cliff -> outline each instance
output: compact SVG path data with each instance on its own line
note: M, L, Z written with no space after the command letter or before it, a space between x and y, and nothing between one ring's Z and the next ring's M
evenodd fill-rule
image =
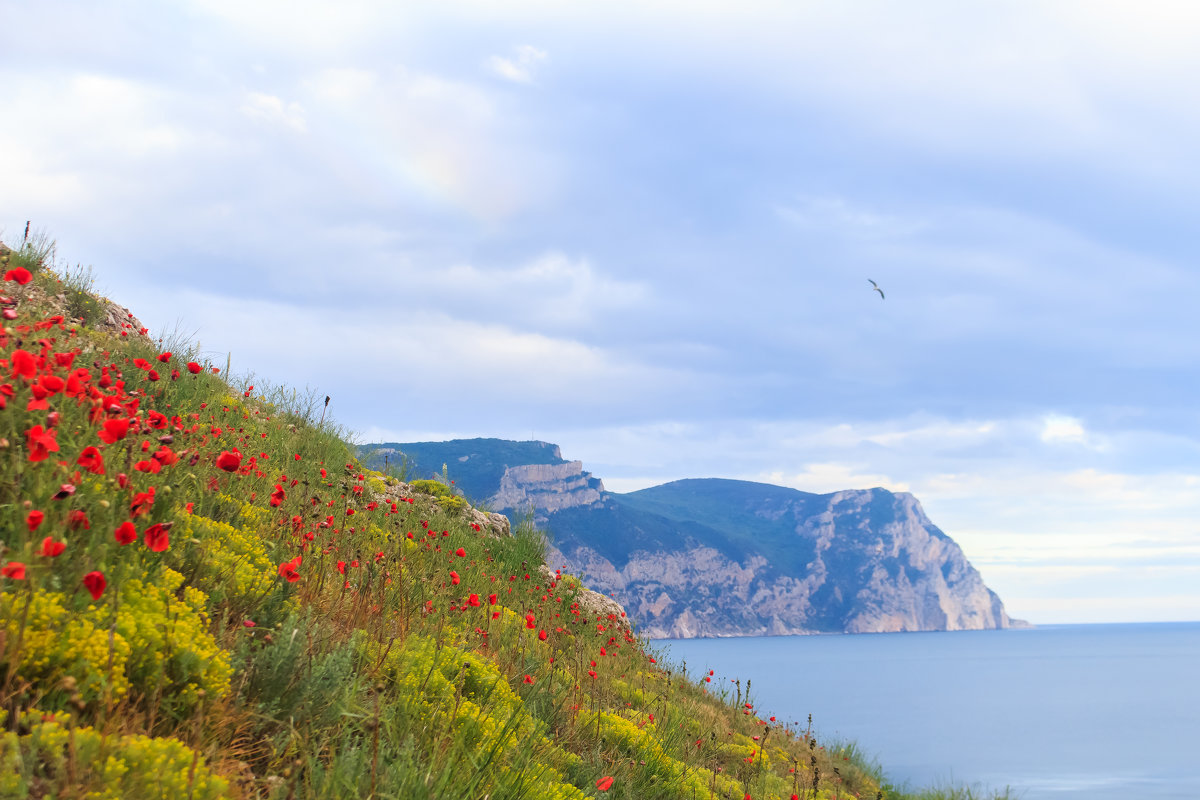
M643 635L659 638L848 632L853 633L1004 628L1012 625L999 598L988 587L957 544L929 520L915 496L876 488L819 495L767 484L717 479L683 480L628 494L611 493L577 461L564 462L556 445L479 439L397 445L399 452L435 455L452 465L487 464L490 480L471 480L472 489L493 508L515 514L529 513L552 540L551 561L586 576L593 588L620 598Z

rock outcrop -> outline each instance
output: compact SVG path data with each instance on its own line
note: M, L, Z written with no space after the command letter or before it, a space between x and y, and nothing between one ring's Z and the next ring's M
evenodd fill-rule
M598 504L602 501L605 490L601 481L582 469L582 461L573 461L559 464L536 464L507 467L501 479L499 490L488 501L492 507L523 512L533 509L536 521L545 522L550 514L569 508Z

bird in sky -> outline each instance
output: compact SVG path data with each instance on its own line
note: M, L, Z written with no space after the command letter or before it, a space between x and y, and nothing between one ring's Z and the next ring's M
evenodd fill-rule
M886 299L883 290L878 286L874 280L868 279L874 288L874 290L878 292L881 296L881 300Z

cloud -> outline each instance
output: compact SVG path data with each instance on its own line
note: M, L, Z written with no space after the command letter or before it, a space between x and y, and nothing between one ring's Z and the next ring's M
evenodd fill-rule
M500 77L513 82L527 84L533 81L535 72L548 57L546 52L530 45L522 45L515 48L515 57L509 58L498 56L491 56L486 63L488 70Z
M586 258L573 259L560 252L548 252L509 269L460 264L441 269L427 268L412 269L396 277L397 288L421 291L431 300L439 304L484 309L490 319L534 329L573 330L591 327L603 315L645 307L651 300L649 287L643 282L622 280L598 272Z
M279 97L259 92L250 91L246 93L244 100L239 110L248 117L275 124L279 124L301 133L307 130L304 110L299 103L294 102L286 103Z

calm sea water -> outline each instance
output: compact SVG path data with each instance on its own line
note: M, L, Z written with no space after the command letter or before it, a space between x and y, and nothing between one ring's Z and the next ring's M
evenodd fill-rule
M891 782L919 787L948 783L998 789L1010 787L1025 800L1200 800L1200 623L1041 626L1031 630L685 640L666 640L655 643L675 662L685 661L692 676L714 668L717 678L751 678L756 706L761 713L804 724L810 712L819 738L854 741L864 753L876 757Z

